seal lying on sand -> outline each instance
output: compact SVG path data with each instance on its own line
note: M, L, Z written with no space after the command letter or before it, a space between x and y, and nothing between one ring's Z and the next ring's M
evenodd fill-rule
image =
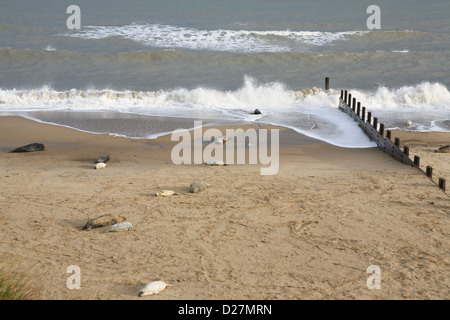
M115 232L124 231L128 231L133 229L133 225L129 222L120 222L111 226L102 232L105 232L103 233L110 232Z
M117 223L125 221L127 219L124 217L113 214L105 214L89 220L87 222L82 229L85 230L89 230L92 228L96 228L111 225L113 225Z
M96 170L105 168L107 165L108 167L108 165L102 162L98 163L97 162L94 168L96 169Z
M173 195L179 195L179 194L171 190L161 190L153 195L158 196L163 196L165 197Z
M190 186L190 190L188 190L192 193L197 193L202 191L206 189L209 186L204 182L193 182Z
M450 153L450 145L445 145L443 146L442 146L436 150L434 151L437 153Z
M43 144L39 143L32 143L15 149L9 152L14 153L27 152L42 151L46 148L45 147Z
M226 165L223 161L219 160L211 159L213 160L209 160L205 162L205 165L218 166L226 166Z
M143 287L140 290L138 294L139 297L144 296L150 295L157 294L165 289L169 285L162 281L154 281L147 284Z
M103 155L99 157L96 161L96 163L106 163L110 160L110 156L108 155Z

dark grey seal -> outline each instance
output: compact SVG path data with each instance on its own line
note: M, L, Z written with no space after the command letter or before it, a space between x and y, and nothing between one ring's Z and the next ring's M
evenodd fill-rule
M437 153L450 153L450 145L445 145L443 146L442 146L436 150L434 151Z
M96 163L105 163L109 161L110 160L110 156L108 155L103 155L99 157L96 161Z
M30 152L38 151L42 151L46 148L45 147L43 144L39 143L32 143L15 149L9 152L13 153Z
M256 115L261 114L260 110L259 109L255 109L254 112L250 113Z

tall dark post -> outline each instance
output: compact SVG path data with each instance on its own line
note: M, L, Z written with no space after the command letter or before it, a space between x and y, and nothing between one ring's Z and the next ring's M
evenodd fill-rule
M348 95L348 101L346 103L350 108L351 106L352 95L350 92Z
M388 130L386 132L386 138L390 140L391 140L391 132L392 131Z
M382 123L380 123L379 132L382 137L384 137L384 124Z
M361 104L359 101L357 104L357 114L359 118L360 116L361 108Z
M398 148L400 145L400 139L396 137L394 141L395 141L394 143Z
M340 93L340 99L343 100L343 90L341 90Z
M325 90L329 90L329 77L326 77L325 80Z
M426 169L426 175L431 178L432 178L433 168L431 166L427 166Z
M373 126L376 131L378 127L378 118L376 117L374 117L373 122Z
M366 112L366 108L364 107L362 107L362 115L361 119L362 117L362 122L365 122Z
M368 112L368 114L367 123L371 124L371 114L372 116L371 112Z
M348 93L348 92L346 89L344 92L344 102L347 103Z
M439 188L443 190L445 193L446 189L446 180L442 178L439 178Z
M419 167L420 165L420 157L416 155L414 157L414 164Z
M352 109L355 113L356 103L356 98L353 98Z
M409 147L405 146L404 145L403 152L406 156L409 156L410 152L409 154Z

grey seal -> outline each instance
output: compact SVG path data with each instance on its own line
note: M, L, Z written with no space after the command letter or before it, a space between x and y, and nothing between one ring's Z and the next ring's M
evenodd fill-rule
M30 152L39 151L43 151L45 148L44 144L38 143L32 143L24 146L22 146L11 151L9 152L14 153Z
M96 228L111 225L113 225L117 223L125 221L127 219L124 217L113 214L104 214L95 218L88 220L86 224L84 225L82 229L85 230L89 230L92 228Z

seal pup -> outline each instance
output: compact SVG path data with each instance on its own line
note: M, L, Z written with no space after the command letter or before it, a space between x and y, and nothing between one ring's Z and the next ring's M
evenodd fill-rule
M13 153L30 152L39 151L43 151L45 148L44 144L38 143L32 143L24 146L22 146L11 151L9 152Z
M197 193L202 191L206 189L209 185L204 182L193 182L190 186L189 191L192 193Z
M150 295L157 294L165 289L169 285L162 281L153 281L149 283L148 283L143 287L139 290L138 296L140 297Z
M224 136L220 136L215 138L215 143L218 144L225 144L227 140L230 140L231 138L232 137Z
M404 124L408 127L411 127L413 124L414 123L410 120L409 120Z
M129 222L119 222L109 227L103 231L104 233L109 232L115 232L124 231L128 231L133 229L133 225Z
M113 214L104 214L95 218L88 220L86 224L84 225L82 229L85 230L89 230L92 228L96 228L106 226L113 225L117 223L125 221L127 219L124 217Z
M435 149L435 153L450 153L450 144L448 145L446 145L442 146L436 150Z
M104 168L108 165L102 162L99 163L96 163L95 167L94 167L96 170Z
M206 160L205 165L218 166L224 166L226 165L223 161L219 160L212 159L207 161Z
M110 160L110 156L108 155L101 155L96 161L96 163L106 163Z
M154 195L157 196L161 196L165 197L173 195L179 195L179 194L171 190L160 190L160 191L155 193Z

